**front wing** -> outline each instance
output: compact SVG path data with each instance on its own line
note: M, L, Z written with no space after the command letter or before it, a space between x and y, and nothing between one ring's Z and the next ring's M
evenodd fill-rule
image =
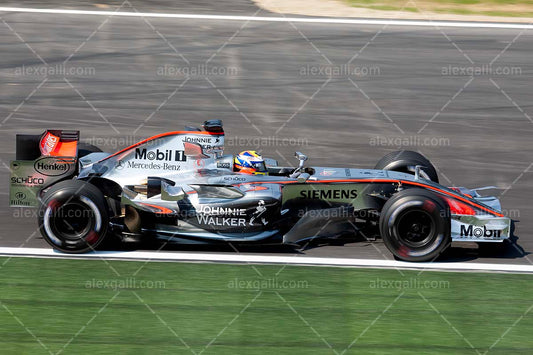
M493 242L501 242L510 237L511 227L511 219L507 217L498 217L487 215L452 215L451 222L451 233L452 241Z

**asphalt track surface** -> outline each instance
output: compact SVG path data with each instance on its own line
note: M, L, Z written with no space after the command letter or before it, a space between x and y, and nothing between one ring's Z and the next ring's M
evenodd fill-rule
M103 10L112 11L120 9L120 11L165 13L211 14L238 15L252 15L259 9L249 0L218 0L214 1L206 0L103 0L29 0L17 1L8 0L0 2L2 7L18 7L48 9L99 10ZM262 10L262 16L277 15Z
M40 133L47 128L80 129L84 141L95 143L107 151L114 151L152 135L215 118L224 120L228 154L255 148L285 164L294 164L293 151L300 150L310 157L309 165L369 168L382 156L397 148L419 150L437 166L442 184L472 187L495 185L505 211L516 220L515 245L506 247L500 256L483 255L470 248L453 249L442 260L531 264L528 255L533 249L532 220L533 109L530 95L533 91L532 32L527 30L438 28L429 27L256 22L212 20L110 17L48 14L0 13L0 199L0 247L47 247L37 231L34 210L8 208L8 164L15 154L15 133ZM271 16L246 1L226 1L212 7L206 2L189 2L178 8L170 2L129 1L120 11L161 12L232 14ZM357 242L341 246L308 247L299 256L383 259L392 257L382 243ZM241 253L287 254L294 251L276 248L242 248ZM57 2L28 1L25 6L58 8ZM57 69L68 57L65 67L76 71L66 75ZM221 252L219 248L197 248L202 252ZM94 9L92 3L82 4L75 8ZM34 72L48 67L48 75ZM348 61L355 73L346 73ZM196 250L188 246L169 250ZM487 64L492 63L493 73L488 73ZM21 6L8 2L3 6Z

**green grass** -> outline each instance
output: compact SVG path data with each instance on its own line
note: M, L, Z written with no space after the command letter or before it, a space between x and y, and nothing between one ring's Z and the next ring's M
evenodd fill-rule
M477 11L465 9L457 8L451 8L449 9L435 9L434 12L439 13L443 13L463 15L479 15L488 16L509 17L533 17L533 11L529 12L523 12L501 11Z
M532 305L533 275L524 275L426 272L422 273L390 270L296 267L204 264L119 262L44 259L0 258L0 331L1 354L40 353L49 352L115 354L119 353L220 354L312 354L341 353L352 344L346 354L365 353L413 353L470 354L487 350L494 344L489 354L533 353L533 312L525 314ZM112 287L131 279L134 274L136 286L127 288ZM433 288L420 287L425 281L433 282ZM142 282L152 282L152 288L142 288ZM293 283L288 288L283 282Z
M390 0L344 0L350 6L376 10L391 11L403 11L423 13L424 12L431 12L445 14L474 15L491 16L516 17L533 17L533 0L417 0L413 2Z

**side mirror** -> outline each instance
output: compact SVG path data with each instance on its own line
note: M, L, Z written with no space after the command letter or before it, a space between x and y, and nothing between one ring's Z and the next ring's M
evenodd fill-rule
M300 152L295 152L295 157L297 157L297 159L301 161L305 161L308 160L308 157L302 153Z
M295 156L299 161L299 165L295 172L300 172L303 168L306 160L307 162L308 158L308 157L302 153L300 152L295 152Z
M309 174L302 174L305 162L305 161L309 160L307 156L300 152L295 152L295 156L299 161L299 165L293 172L289 177L292 178L299 178L300 175L308 175L303 182L304 182L309 178Z

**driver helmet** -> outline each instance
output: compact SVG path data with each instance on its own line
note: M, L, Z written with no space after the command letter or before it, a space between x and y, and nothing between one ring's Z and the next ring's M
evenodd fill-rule
M268 173L264 160L260 154L255 151L248 150L250 151L244 151L238 154L234 159L234 170L238 172L253 175L268 175Z

